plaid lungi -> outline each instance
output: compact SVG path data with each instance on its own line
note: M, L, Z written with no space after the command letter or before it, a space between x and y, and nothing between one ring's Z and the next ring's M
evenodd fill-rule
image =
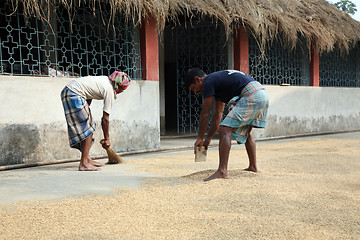
M269 104L269 97L266 91L260 83L256 81L253 81L246 85L239 96L234 99L230 100L229 104L235 100L237 102L234 108L229 112L220 125L223 126L227 126L233 128L232 137L239 143L246 143L249 132L251 126L258 128L264 128L266 124L266 120L267 112Z
M66 86L61 93L61 98L63 105L66 120L68 129L69 143L71 147L81 150L80 143L91 135L95 130L96 125L93 120L91 112L88 104L86 100L75 93L68 88ZM94 140L94 136L92 136L92 143Z

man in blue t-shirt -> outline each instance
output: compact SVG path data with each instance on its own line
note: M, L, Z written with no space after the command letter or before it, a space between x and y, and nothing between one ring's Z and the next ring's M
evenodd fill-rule
M203 94L203 106L200 115L199 124L198 137L194 145L194 150L202 146L207 148L218 129L219 129L219 167L213 175L203 180L207 181L219 178L228 178L228 161L231 145L231 137L235 138L238 143L245 143L246 149L249 159L249 167L244 170L257 172L256 159L256 145L251 133L252 127L264 128L266 124L266 117L269 104L269 98L267 93L261 84L248 75L242 72L234 70L228 70L215 72L207 75L199 68L195 68L187 71L185 79L185 87L190 89L196 94ZM215 99L214 111L210 128L205 139L204 138L208 125L210 117L210 113L214 97ZM229 112L221 123L223 111L226 104L229 108Z

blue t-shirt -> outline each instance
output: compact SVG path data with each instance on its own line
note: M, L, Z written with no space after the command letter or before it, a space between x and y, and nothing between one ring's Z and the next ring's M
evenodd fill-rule
M234 97L240 95L244 87L250 82L255 80L251 77L242 72L234 70L223 70L225 71L220 71L212 73L206 76L204 80L202 88L202 92L203 98L209 97L210 96L214 96L216 100L223 101L221 102L227 103Z

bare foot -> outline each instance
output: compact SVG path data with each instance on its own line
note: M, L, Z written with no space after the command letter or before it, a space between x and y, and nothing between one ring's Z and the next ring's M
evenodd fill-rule
M88 162L96 167L101 167L105 165L105 164L91 160L91 161Z
M83 163L79 164L79 166L78 170L81 171L98 171L102 169L100 168L90 164L81 164Z
M218 170L216 172L207 178L202 181L210 181L216 179L222 178L224 179L228 179L229 177L227 172L222 172Z
M248 167L248 168L242 170L246 171L250 171L253 172L258 173L258 170L257 169L252 167Z
M87 168L79 167L79 171L100 171L101 169L102 168L95 167L91 168Z
M105 164L92 160L93 159L89 156L88 155L86 163L96 167L101 167L105 165ZM88 165L84 164L85 167Z

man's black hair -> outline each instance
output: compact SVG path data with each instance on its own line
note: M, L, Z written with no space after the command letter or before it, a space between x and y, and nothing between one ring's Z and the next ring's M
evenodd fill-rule
M195 84L195 76L200 77L204 77L206 75L204 71L202 69L198 68L193 68L188 70L185 76L184 83L186 89L188 89L191 84Z

